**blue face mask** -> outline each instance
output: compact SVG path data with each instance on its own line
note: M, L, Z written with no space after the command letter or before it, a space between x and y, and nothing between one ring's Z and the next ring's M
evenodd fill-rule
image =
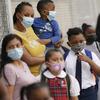
M23 54L23 48L13 48L15 49L11 49L7 51L8 57L9 57L13 60L17 60L21 59L21 58Z
M30 17L23 17L23 19L22 23L26 28L31 27L34 21L34 18Z
M55 19L56 15L56 11L49 11L48 20L50 21Z

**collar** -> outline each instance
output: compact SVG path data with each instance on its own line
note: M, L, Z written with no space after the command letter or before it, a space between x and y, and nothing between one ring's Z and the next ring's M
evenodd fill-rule
M71 55L76 55L74 51L72 50L70 50ZM85 52L85 48L80 52L84 53Z
M56 76L55 76L48 70L43 73L47 78L56 78L54 77L65 78L66 77L66 73L62 70L60 74Z

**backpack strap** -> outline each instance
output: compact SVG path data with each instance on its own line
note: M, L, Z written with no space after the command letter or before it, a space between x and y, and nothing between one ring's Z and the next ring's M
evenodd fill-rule
M65 52L63 56L64 56L64 61L68 55L70 50L67 48L63 46L62 47L62 48L64 51Z
M97 48L100 54L100 42L95 41L97 42L95 42Z
M67 74L66 78L67 84L67 88L68 96L69 100L70 100L71 96L70 93L70 89L71 81L69 75Z
M88 49L85 49L85 53L92 61L92 55L91 51L87 50Z
M90 51L86 49L85 48L85 53L92 61L92 58L93 60L92 55L91 51ZM91 69L93 68L90 69L91 73L93 73L96 77L95 72Z
M47 68L42 72L41 77L41 82L47 82L47 78L45 77L43 73L49 69Z

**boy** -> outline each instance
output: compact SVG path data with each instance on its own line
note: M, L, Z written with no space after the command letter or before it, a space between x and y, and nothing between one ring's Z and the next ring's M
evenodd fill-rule
M32 26L33 28L33 29L39 38L42 39L42 41L40 41L41 43L46 44L47 48L53 48L55 43L59 41L61 37L61 32L59 28L58 24L55 20L56 13L55 8L54 2L51 0L40 0L37 5L37 9L40 14L40 17L39 18L35 18L35 19ZM44 42L43 40L44 39Z
M67 73L71 74L72 75L77 78L77 79L79 82L81 91L80 93L79 100L97 100L96 88L95 87L96 84L95 77L94 73L100 76L100 61L98 57L92 52L85 49L84 50L85 40L83 33L82 35L82 31L81 29L76 27L77 28L72 28L68 30L67 35L68 33L68 43L71 48L71 49L66 57L66 61L65 59L66 65L66 69Z

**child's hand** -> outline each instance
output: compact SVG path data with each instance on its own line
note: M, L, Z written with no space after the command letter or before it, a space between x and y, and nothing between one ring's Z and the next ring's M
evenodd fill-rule
M83 61L88 62L88 64L91 60L89 57L80 52L77 54L80 60Z

